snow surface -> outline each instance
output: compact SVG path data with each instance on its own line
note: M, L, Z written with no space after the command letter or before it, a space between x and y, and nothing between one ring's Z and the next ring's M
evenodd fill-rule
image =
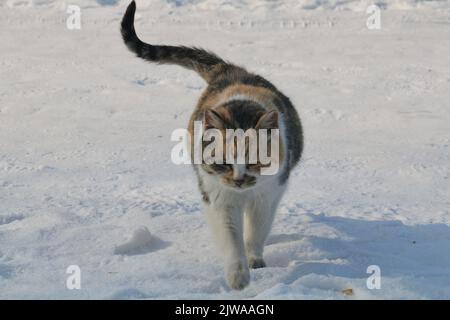
M132 235L128 241L115 247L114 254L125 255L142 254L157 250L163 248L164 246L163 242L159 239L152 235L146 227L142 226L134 231Z
M201 204L192 168L170 163L171 131L185 126L205 83L194 73L172 66L154 66L133 57L121 42L118 25L128 1L102 0L95 1L1 0L0 10L0 298L126 299L141 298L376 299L450 299L450 1L377 0L381 8L381 30L366 29L368 1L159 0L138 2L137 30L149 42L203 46L268 78L293 100L304 123L306 146L301 165L293 172L290 187L281 204L266 249L267 268L251 271L252 283L243 291L231 291L225 283L220 256L216 254L201 209ZM79 4L82 9L82 30L66 29L66 4ZM71 265L81 266L81 290L66 290L66 268ZM381 289L370 290L366 287L368 265L381 267ZM353 295L344 295L345 289L353 289Z

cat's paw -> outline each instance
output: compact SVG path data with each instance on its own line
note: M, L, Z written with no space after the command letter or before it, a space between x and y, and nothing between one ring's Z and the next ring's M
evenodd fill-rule
M266 267L266 264L262 257L249 257L248 262L250 268L255 269L262 268Z
M228 266L226 273L227 281L229 285L232 289L238 290L242 290L244 288L249 284L250 280L250 273L248 267L245 263L241 262L237 262Z

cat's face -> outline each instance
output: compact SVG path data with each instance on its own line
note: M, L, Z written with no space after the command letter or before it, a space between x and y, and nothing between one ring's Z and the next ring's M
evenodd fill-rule
M271 141L270 136L270 129L279 129L279 115L277 111L267 111L257 104L239 101L234 101L213 110L206 110L204 116L204 130L210 129L219 130L222 134L223 140L218 142L222 144L221 152L222 163L218 161L208 164L204 162L201 167L208 173L217 177L224 186L240 191L246 190L255 186L259 183L263 182L265 177L261 173L261 169L271 166L266 161L263 165L260 156L261 145L259 136L253 141L257 141L254 148L249 147L250 139L244 139L245 147L245 156L238 159L238 143L236 138L227 139L227 129L242 129L245 133L249 129L254 129L257 135L261 128L269 133L266 143L267 149L270 155L271 144L276 142ZM227 157L227 149L231 147L234 148L234 162L226 161ZM215 150L210 153L215 157ZM211 142L203 143L204 147ZM254 156L251 161L251 152Z

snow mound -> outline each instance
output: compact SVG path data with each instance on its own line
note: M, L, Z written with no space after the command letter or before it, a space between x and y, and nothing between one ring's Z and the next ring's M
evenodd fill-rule
M134 231L130 239L126 242L120 245L116 246L114 250L114 254L121 255L130 255L143 254L158 250L167 247L168 243L152 235L146 227L140 227Z

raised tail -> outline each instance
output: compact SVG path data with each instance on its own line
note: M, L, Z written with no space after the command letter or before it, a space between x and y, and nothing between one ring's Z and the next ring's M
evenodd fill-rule
M134 20L136 8L135 0L128 7L121 23L121 31L123 39L129 50L133 52L139 57L152 62L167 64L175 64L197 72L203 78L209 83L212 79L213 75L217 72L221 65L224 66L228 64L216 55L203 49L178 46L153 45L145 43L138 38L134 26Z

